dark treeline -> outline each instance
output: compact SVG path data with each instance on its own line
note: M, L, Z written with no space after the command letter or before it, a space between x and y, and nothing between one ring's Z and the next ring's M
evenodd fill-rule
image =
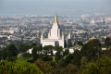
M85 44L78 43L82 46L81 50L75 50L73 54L70 54L68 49L64 51L63 52L63 48L59 46L55 46L55 47L50 45L48 46L42 47L41 45L33 44L24 44L16 45L12 43L7 46L8 47L3 48L0 52L0 74L36 74L111 74L111 38L109 37L107 37L102 45L101 43L98 39L94 39L90 40ZM27 53L27 49L31 49L29 48L33 48L32 50L32 54ZM106 50L102 50L102 48L106 48ZM58 51L55 53L53 53L53 51Z

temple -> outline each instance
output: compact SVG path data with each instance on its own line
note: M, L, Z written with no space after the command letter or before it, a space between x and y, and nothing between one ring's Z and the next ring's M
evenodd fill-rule
M51 28L52 29L50 29L48 34L48 38L44 38L42 34L41 37L41 42L42 46L52 45L53 46L57 46L55 45L62 46L64 49L64 35L62 31L61 33L61 30L59 26L59 23L57 15L56 17L55 15L53 24Z

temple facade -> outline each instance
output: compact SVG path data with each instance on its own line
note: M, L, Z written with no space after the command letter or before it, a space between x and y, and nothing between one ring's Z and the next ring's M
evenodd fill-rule
M53 46L59 45L57 46L62 46L64 49L64 35L62 31L61 33L61 30L59 26L59 23L57 15L56 17L55 15L53 24L51 28L52 29L50 29L48 34L48 38L44 38L42 34L41 37L41 41L40 39L42 46L52 45Z

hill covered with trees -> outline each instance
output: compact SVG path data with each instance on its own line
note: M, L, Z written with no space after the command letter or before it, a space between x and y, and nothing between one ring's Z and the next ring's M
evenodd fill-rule
M26 44L16 45L12 43L8 45L3 49L0 50L0 74L111 74L111 38L106 38L103 45L98 39L93 39L88 41L87 43L83 44L81 50L74 50L74 53L71 54L68 49L64 51L63 52L63 48L59 46L48 46L42 47L41 45L33 44ZM32 54L27 53L27 49L31 49L29 48L33 48L32 50ZM106 50L102 50L102 48L107 48ZM56 51L56 53L53 53L53 51Z

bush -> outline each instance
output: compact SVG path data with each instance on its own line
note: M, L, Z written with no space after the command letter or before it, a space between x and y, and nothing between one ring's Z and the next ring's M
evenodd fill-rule
M13 62L8 61L4 61L0 62L0 74L43 74L41 70L35 65L22 60L17 60Z

